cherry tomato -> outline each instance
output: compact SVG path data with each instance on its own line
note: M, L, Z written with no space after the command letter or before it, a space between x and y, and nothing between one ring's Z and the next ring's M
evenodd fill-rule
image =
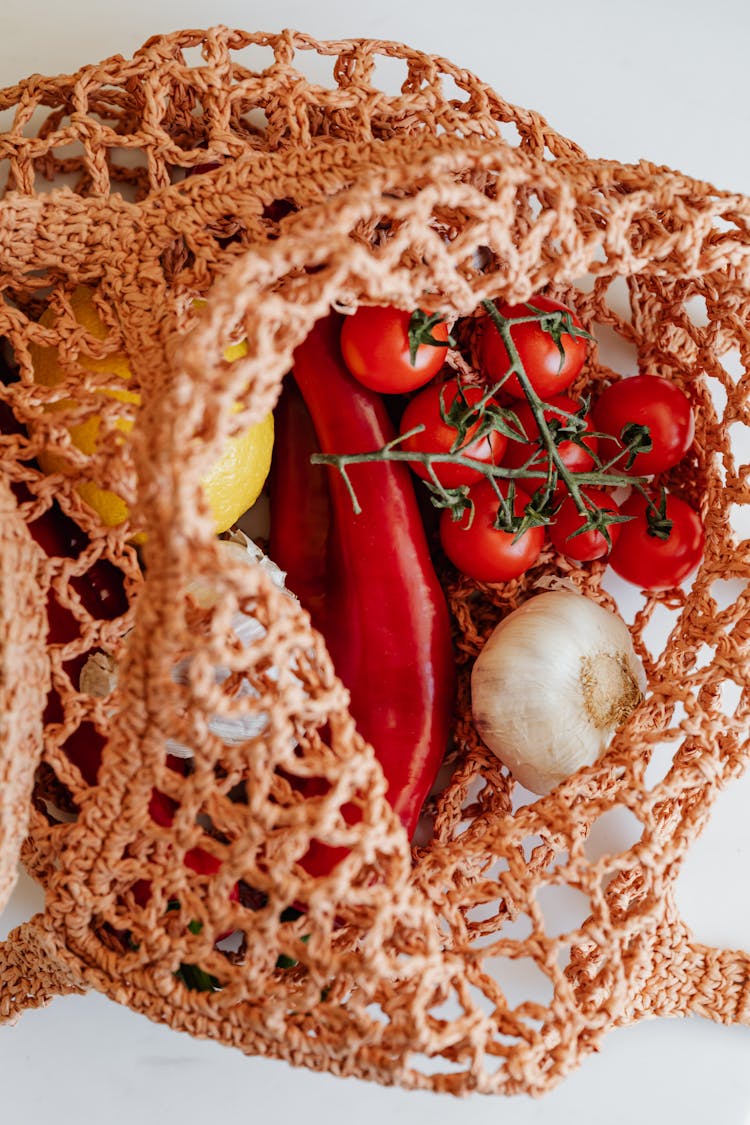
M499 502L491 481L482 481L469 490L469 495L474 504L473 519L468 511L456 522L448 509L443 511L440 523L440 537L445 554L462 573L479 581L494 582L509 581L522 575L538 558L544 543L544 528L540 526L528 529L517 540L513 534L494 527ZM522 515L531 498L521 488L515 488L514 514ZM507 495L507 482L499 481L501 491Z
M342 356L349 371L364 386L381 393L407 393L424 385L436 375L445 361L446 347L423 342L418 344L413 364L410 352L410 329L413 313L389 306L360 306L354 314L344 319L340 339ZM437 322L430 328L428 334L447 345L448 329L445 322Z
M581 370L586 356L587 344L585 337L575 336L563 328L559 336L559 346L552 334L544 329L542 321L531 321L511 327L510 332L525 371L535 391L545 401L563 392L575 379ZM511 362L501 336L488 316L482 320L478 345L479 359L485 375L490 382L498 382L507 372ZM508 318L530 316L536 310L548 313L562 312L570 314L572 326L582 330L582 323L567 306L545 297L535 296L527 304L515 305L502 304L497 306L499 314ZM524 393L517 377L513 374L503 385L503 391L516 398L524 398Z
M529 439L529 443L509 440L501 464L511 468L521 468L532 455L539 439L539 430L528 402L512 406L522 429ZM598 450L598 439L594 435L585 437L583 446L571 440L560 441L558 451L565 466L572 472L585 472L591 470L595 464L594 457ZM567 396L556 396L545 405L543 412L545 419L556 426L565 424L564 413L576 414L581 408L580 401ZM545 455L534 466L534 471L547 471L548 459ZM543 483L542 478L528 478L532 491ZM587 432L593 431L594 426L591 418L587 413L584 417ZM558 482L558 487L564 490L564 482Z
M462 387L463 401L459 393L458 379L452 379L426 387L410 401L401 419L400 432L405 433L419 425L424 426L424 430L399 444L403 451L420 452L449 453L458 435L458 430L441 416L441 408L449 416L454 407L459 412L474 406L483 397L484 391L476 386ZM479 426L478 422L467 430L465 439L458 452L485 464L499 463L507 442L505 435L495 431L473 442L472 438ZM434 465L435 473L444 487L453 488L465 484L472 484L483 478L481 472L465 466L444 463ZM428 481L432 479L427 467L418 463L409 463L416 475Z
M704 552L704 530L699 516L687 503L674 496L666 495L666 517L673 522L668 538L662 540L650 532L646 517L647 508L646 501L639 493L634 493L621 508L621 513L634 518L620 525L620 534L610 557L611 566L621 577L647 591L669 589L682 583L699 564Z
M630 423L648 427L652 445L651 451L636 454L633 465L625 470L625 457L615 467L634 475L645 476L664 471L676 465L686 454L692 443L695 429L693 412L689 400L681 390L666 379L652 374L621 379L604 390L592 411L596 428L603 433L611 434L615 440L601 442L603 460L610 460L621 447L619 440L623 431Z
M556 550L567 557L577 561L592 561L606 556L619 537L622 524L608 524L609 543L600 530L590 530L575 534L585 523L585 518L579 511L572 496L568 495L562 504L550 529L550 539ZM584 491L587 499L598 509L618 514L619 508L610 495L600 490L587 487Z

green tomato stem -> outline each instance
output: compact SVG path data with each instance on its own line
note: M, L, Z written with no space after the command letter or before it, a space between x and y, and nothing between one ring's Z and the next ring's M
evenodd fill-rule
M547 449L550 462L556 469L571 495L579 512L587 518L588 510L575 477L564 463L544 415L544 403L534 389L527 375L510 331L511 326L518 320L503 317L498 311L493 301L485 299L482 304L500 335L511 362L511 367L506 375L515 374L523 391L537 426L541 438Z
M646 498L649 517L657 535L663 536L666 524L663 495L660 506L656 505L644 487L645 479L610 470L630 452L628 444L604 465L595 458L597 467L591 471L575 472L568 469L561 456L552 431L544 415L545 404L535 390L527 374L510 330L514 325L540 321L554 315L540 311L535 315L508 318L499 313L493 301L485 299L482 304L502 340L510 360L510 366L501 379L456 419L457 438L453 445L463 446L466 433L476 417L482 418L486 407L510 377L516 375L538 429L540 443L525 463L516 469L481 462L455 448L446 453L404 450L398 447L407 439L424 431L423 424L395 437L381 449L366 453L338 454L313 454L310 459L313 464L330 465L339 472L349 493L355 514L360 514L362 510L348 471L349 466L357 464L395 462L423 466L428 475L437 506L452 508L456 518L471 505L466 485L449 490L440 481L434 466L448 464L472 469L491 482L499 501L498 526L517 531L518 518L513 515L514 482L518 479L544 481L541 503L536 503L530 522L549 522L549 518L538 511L546 507L554 495L555 477L561 479L586 523L581 531L594 527L603 531L608 540L607 523L620 522L626 517L608 517L597 509L593 510L581 491L582 487L633 487ZM509 434L513 432L504 418L494 425L490 418L487 429L502 428ZM501 478L510 481L508 497L504 496L498 482ZM535 464L546 454L546 468ZM590 335L581 330L574 333L590 339ZM578 416L562 412L569 421ZM445 411L441 399L441 417ZM516 441L522 435L516 431Z

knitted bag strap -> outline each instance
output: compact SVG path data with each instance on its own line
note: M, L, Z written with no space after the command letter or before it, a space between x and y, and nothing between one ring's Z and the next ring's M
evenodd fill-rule
M32 786L42 747L42 714L49 682L49 672L45 649L47 622L44 601L39 592L36 576L38 554L25 523L19 514L12 491L4 478L0 478L0 520L3 530L3 544L0 553L0 913L5 908L16 881L19 850L27 830Z

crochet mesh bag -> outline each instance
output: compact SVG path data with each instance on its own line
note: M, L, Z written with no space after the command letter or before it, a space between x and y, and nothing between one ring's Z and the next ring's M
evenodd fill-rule
M591 161L534 115L511 107L466 72L398 45L366 42L319 44L301 35L257 36L217 29L154 39L130 61L117 58L68 78L33 78L0 96L0 110L13 109L0 149L11 187L0 204L0 333L8 342L2 394L2 692L0 905L11 889L17 852L46 889L46 910L0 943L0 1021L60 994L92 988L176 1028L315 1069L454 1093L543 1093L593 1050L608 1029L646 1016L697 1013L726 1022L749 1022L748 955L699 945L679 917L673 895L681 861L722 787L744 769L747 751L750 540L740 539L750 493L732 444L748 419L750 203L664 169ZM704 561L687 587L642 599L629 625L649 678L648 695L602 759L544 797L523 804L509 775L476 738L467 701L470 665L498 619L558 574L610 607L601 563L579 568L548 550L525 577L507 585L478 585L443 567L459 666L458 708L445 787L428 801L432 838L413 849L386 800L382 769L357 731L322 639L264 566L233 557L217 538L198 482L225 439L272 409L295 348L329 307L388 302L410 309L427 294L452 315L469 316L485 297L522 300L543 289L571 303L600 342L614 334L633 349L641 366L675 381L691 398L697 419L694 451L667 483L702 512L708 540ZM41 473L35 459L44 447L113 487L130 505L131 523L105 530L81 498L70 475ZM106 358L125 352L141 401L129 441L121 433L137 406L101 393L112 381ZM77 395L33 381L37 347L56 345ZM605 853L592 845L609 814L626 809L634 820L636 841ZM346 847L332 873L314 881L299 864L312 838ZM76 322L69 297L79 284L94 288L106 340ZM82 691L79 671L92 653L117 665L109 693ZM90 459L70 445L69 425L99 417L98 450ZM372 67L384 56L406 68L401 95L384 95ZM333 60L333 88L312 84L297 67L304 53ZM239 644L230 623L239 610L262 625L249 648ZM217 734L216 717L256 723L243 743ZM148 810L155 787L172 800L173 822L159 825ZM618 378L593 344L585 379ZM564 933L550 923L560 895L577 917ZM304 797L294 778L327 778L325 796ZM171 768L168 753L176 744L193 754L190 773ZM70 534L63 544L40 533L51 512ZM229 364L222 356L227 342L246 336L248 355ZM362 821L350 826L340 810L352 798L362 807ZM39 177L63 175L69 184L42 195ZM214 858L198 872L184 860L196 848ZM210 581L212 596L199 604L189 591ZM655 622L669 639L658 651L651 638ZM185 52L199 45L203 57L192 67ZM91 588L115 594L92 605ZM246 55L264 48L264 69Z

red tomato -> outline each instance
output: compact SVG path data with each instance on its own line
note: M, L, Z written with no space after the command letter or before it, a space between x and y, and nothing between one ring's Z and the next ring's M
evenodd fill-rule
M682 390L660 376L645 375L624 378L606 388L593 408L592 413L596 429L613 437L616 441L601 441L602 460L610 460L621 447L619 442L623 429L631 423L648 427L652 444L651 451L637 454L632 466L625 471L625 457L614 468L636 475L645 476L661 472L674 466L682 459L692 444L695 429L693 412L689 401Z
M493 527L500 502L490 481L483 481L470 489L469 495L474 504L473 519L468 511L458 520L454 520L449 510L443 510L440 523L440 537L445 554L462 573L479 581L494 582L509 581L522 575L538 558L544 543L544 528L540 526L528 529L514 542L514 534ZM531 498L522 489L516 488L513 514L522 515ZM507 483L502 480L498 482L503 493L507 495Z
M513 407L522 429L529 439L529 443L508 440L502 464L511 468L521 468L533 453L539 438L539 430L529 403L523 402ZM593 455L599 450L596 436L586 436L583 446L567 439L559 443L558 451L565 466L572 472L585 472L591 470L595 463ZM557 396L546 404L543 412L546 420L566 424L562 412L575 415L581 407L580 401L566 396ZM534 471L547 471L548 459L545 455L534 467ZM542 478L528 478L533 490L543 484ZM591 417L587 414L584 418L587 432L594 429ZM559 482L559 488L564 488L564 482Z
M619 537L622 524L612 524L608 526L611 546L600 530L590 530L574 535L585 523L585 518L579 511L572 497L568 495L562 504L550 529L550 539L556 550L567 557L577 561L592 561L606 556ZM601 490L586 487L585 496L596 508L618 514L619 508L609 495Z
M467 410L482 399L484 391L476 386L463 387L463 403L459 395L459 383L455 377L443 383L426 387L410 401L401 419L400 433L405 433L419 425L425 426L423 431L400 443L399 448L405 451L418 452L449 453L458 435L456 427L443 420L440 410L449 415L455 403L457 411ZM483 463L499 463L508 439L497 430L472 442L472 437L479 427L477 423L468 429L464 442L457 452ZM436 475L444 487L451 488L474 483L483 478L481 472L468 467L446 463L434 465ZM409 463L415 474L428 481L432 478L426 466L418 463Z
M559 337L560 348L551 333L545 330L543 321L531 321L511 327L510 331L525 371L535 391L545 401L562 392L572 383L581 370L586 356L587 342L585 338L574 336L563 328ZM501 336L488 316L482 320L479 341L479 358L485 375L490 382L498 382L507 372L511 362ZM536 296L526 304L512 306L507 304L497 305L498 311L503 317L512 318L533 315L534 310L550 313L559 312L570 313L574 328L582 329L582 324L567 306L542 296ZM523 398L524 393L517 378L514 374L502 386L512 397Z
M669 589L682 583L699 564L704 552L704 532L700 517L687 503L674 496L666 495L666 517L673 522L668 538L662 540L650 532L646 518L647 505L645 499L638 493L634 493L621 508L621 514L634 517L620 526L620 535L610 557L611 566L621 577L647 591Z
M446 347L423 342L418 344L413 364L410 352L410 329L413 313L389 306L360 306L353 315L344 318L341 334L341 351L345 364L353 376L366 387L381 393L407 393L424 385L436 375L445 360ZM437 322L428 332L438 341L448 342L448 329L445 322Z

